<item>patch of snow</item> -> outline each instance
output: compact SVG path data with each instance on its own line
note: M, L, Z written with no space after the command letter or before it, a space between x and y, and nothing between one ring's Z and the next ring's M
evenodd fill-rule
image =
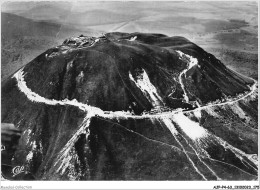
M93 43L88 47L90 47L94 46L98 41L99 43L99 39L95 39Z
M186 92L184 84L182 80L182 77L184 74L186 78L186 74L188 70L197 65L198 65L198 60L195 58L191 56L180 51L175 51L180 55L179 59L183 60L183 61L188 63L187 68L183 70L180 74L178 78L179 78L179 82L183 90L184 94L183 96L185 101L188 103L189 101L189 99L187 95L187 92Z
M206 107L205 111L210 115L216 118L220 118L222 116L218 115L218 113L214 110L216 109L212 106L208 106L210 107Z
M30 162L32 160L33 156L33 152L31 150L28 155L26 157L27 162Z
M34 150L37 148L36 141L32 141L31 144L31 149Z
M36 141L32 141L31 144L31 150L27 156L26 155L26 159L29 163L33 157L33 151L37 150L37 148Z
M238 115L239 117L239 118L247 120L245 121L248 122L250 121L250 117L247 117L246 114L242 108L241 110L241 108L238 104L237 102L229 106L232 110L232 111Z
M31 133L33 131L29 128L24 131L23 132L24 134L27 133L28 137Z
M183 91L184 92L183 97L185 101L185 102L189 102L189 99L186 92L184 84L182 80L182 76L184 73L185 71L186 73L185 69L184 71L180 73L179 78L179 82Z
M194 102L196 103L197 107L201 107L201 106L198 101Z
M29 143L30 139L30 135L32 131L31 129L28 129L24 132L27 133L27 145Z
M195 117L199 119L201 119L201 110L196 110L193 112Z
M130 72L129 71L129 76L130 80L134 82L137 87L141 90L148 100L150 100L152 104L154 107L158 107L162 106L163 99L162 101L162 99L157 92L157 91L154 85L151 83L149 78L145 70L143 69L142 68L142 72L139 76L138 75L136 80L135 80Z
M135 36L129 39L131 40L128 41L135 41L137 38L137 36Z
M76 78L77 83L80 83L83 79L84 75L83 71L80 72L80 73Z
M174 115L173 116L173 120L179 125L183 132L193 140L197 140L203 138L205 138L208 134L206 130L197 123L191 120L182 113L178 113Z
M73 67L73 60L69 62L68 61L66 69L67 71L71 68Z

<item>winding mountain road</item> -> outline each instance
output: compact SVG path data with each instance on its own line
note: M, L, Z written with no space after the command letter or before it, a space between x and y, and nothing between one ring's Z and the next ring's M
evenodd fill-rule
M211 107L218 106L222 106L228 104L232 104L239 101L244 99L251 95L255 92L257 92L257 88L258 84L256 80L249 78L254 81L254 83L250 88L250 92L247 93L240 97L233 97L232 99L225 102L217 103L210 103L210 104L195 108L196 109L190 110L185 110L181 109L165 112L153 114L133 115L132 113L123 111L104 111L99 108L82 103L79 102L75 99L71 100L65 99L66 100L61 100L47 99L34 92L33 92L27 87L26 82L24 79L24 75L23 68L22 68L13 75L13 78L16 78L17 82L17 85L20 91L24 93L30 101L34 102L43 103L50 105L68 105L77 107L81 110L90 113L95 116L99 116L105 118L131 118L135 119L152 118L158 118L169 115L176 114L181 112L186 113L204 109ZM186 72L183 72L179 75L181 75ZM187 69L184 70L187 71Z

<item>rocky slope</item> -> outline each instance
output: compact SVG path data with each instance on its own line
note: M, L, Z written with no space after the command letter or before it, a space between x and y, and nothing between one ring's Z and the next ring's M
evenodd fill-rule
M62 45L49 49L19 70L2 84L2 122L15 123L23 132L19 145L19 149L2 170L2 174L7 178L23 179L27 176L40 180L256 180L258 168L257 159L257 82L228 69L213 56L183 37L169 37L161 34L123 33L109 33L98 38L85 36L67 39ZM24 171L12 178L12 168L18 165L24 167Z

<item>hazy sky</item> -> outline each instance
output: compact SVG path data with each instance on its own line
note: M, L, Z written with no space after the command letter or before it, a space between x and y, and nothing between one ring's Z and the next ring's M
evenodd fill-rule
M88 28L100 31L126 31L131 32L135 31L150 32L160 32L171 35L197 33L207 32L211 28L221 29L229 20L233 19L245 21L253 25L257 25L257 2L244 2L226 1L222 2L216 1L201 2L187 1L170 1L166 2L156 1L108 1L104 2L100 1L62 1L58 2L44 1L38 2L32 1L30 2L7 2L2 5L2 11L12 13L29 19L49 21L80 28L83 29Z
M13 1L9 2L6 2L1 5L2 11L25 11L33 8L39 6L53 6L61 8L65 10L71 10L77 12L81 12L98 9L104 9L112 11L124 11L130 8L131 9L145 10L146 9L174 9L179 8L184 9L182 8L194 10L199 9L210 9L208 10L219 8L229 8L231 9L236 7L240 7L240 8L253 5L257 7L257 3L253 1L242 2L230 1L226 1L222 2L218 1L200 2L192 1L167 1L163 2L157 1L102 1L55 1L57 2L51 1L26 1L22 2L17 1ZM203 7L200 6L203 5Z

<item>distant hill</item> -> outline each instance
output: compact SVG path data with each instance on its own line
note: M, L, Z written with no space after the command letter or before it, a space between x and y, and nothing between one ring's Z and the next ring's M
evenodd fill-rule
M61 6L53 4L44 4L46 5L42 5L36 6L26 11L19 13L19 16L24 16L22 17L29 18L35 20L62 20L69 16L71 12L70 13L71 6Z
M9 13L1 13L2 19L1 25L2 29L2 36L4 39L8 38L12 38L18 36L39 36L37 37L46 36L55 37L56 35L59 31L60 30L61 24L52 23L44 22L39 21L39 22ZM66 28L64 29L60 35L63 34L63 35L72 31L72 29Z
M81 12L73 11L69 10L68 8L64 9L62 7L50 5L41 5L43 6L38 6L31 9L18 14L21 16L35 20L50 20L59 23L67 24L80 25L88 26L115 23L125 22L140 18L140 14L137 13L133 14L116 12L108 10L104 10L100 9L85 11Z
M136 14L132 15L131 14L117 13L111 11L103 10L92 10L94 11L89 11L81 13L75 13L68 17L65 22L68 24L70 23L71 24L76 23L80 25L88 25L86 26L97 25L107 24L116 23L125 22L133 20L140 18L140 15Z
M3 80L16 70L50 47L56 46L62 42L64 38L66 38L70 36L89 33L93 34L90 30L84 31L77 30L71 27L63 26L60 24L43 21L34 21L30 19L8 13L1 12L1 38L2 42L1 59L2 64L1 73L1 79Z

